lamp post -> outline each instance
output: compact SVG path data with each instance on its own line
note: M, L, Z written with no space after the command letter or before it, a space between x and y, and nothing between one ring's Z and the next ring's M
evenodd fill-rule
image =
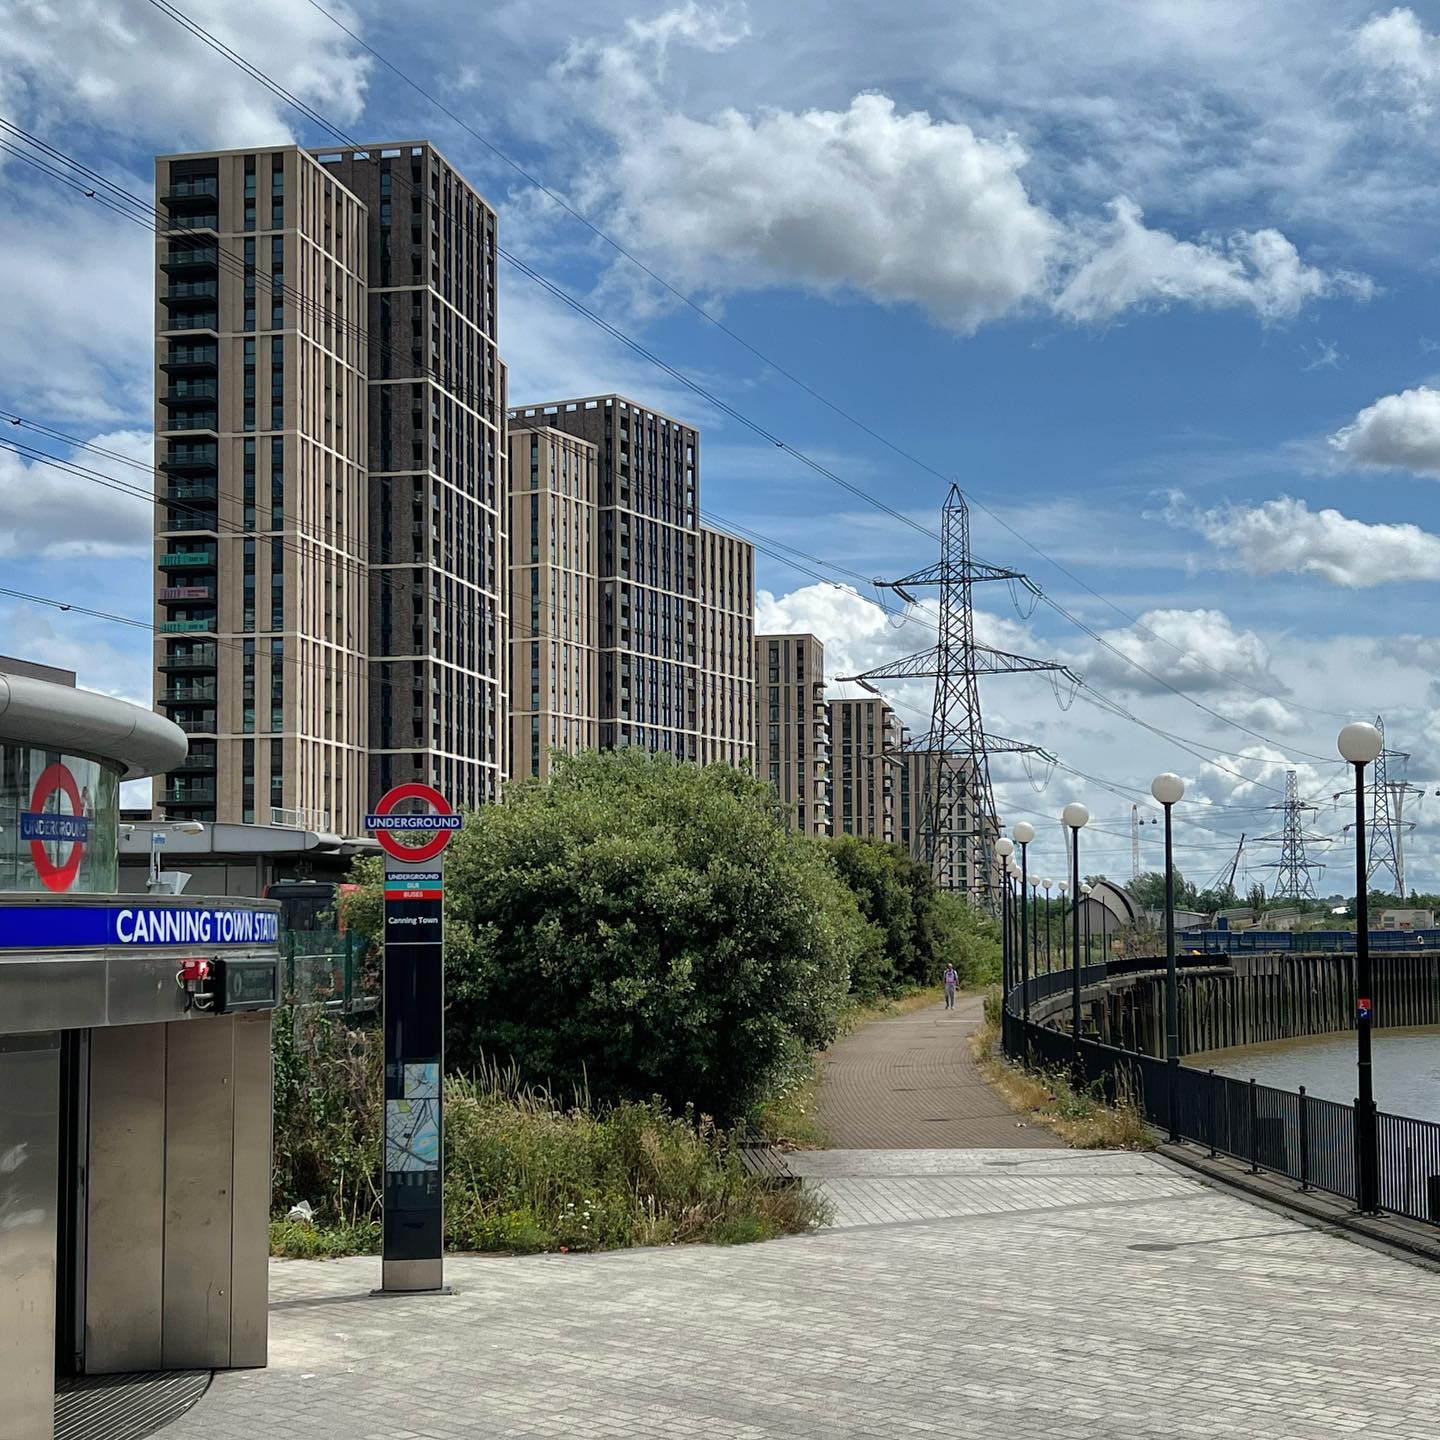
M1011 840L1003 836L995 842L995 853L1000 862L1002 902L1002 1016L1008 1013L1009 994L1013 983L1013 962L1011 925L1011 886L1007 870L1015 846Z
M1152 780L1151 793L1164 809L1165 871L1166 999L1166 1049L1168 1092L1169 1138L1172 1144L1180 1141L1177 1113L1179 1054L1178 988L1174 915L1174 877L1172 823L1172 807L1183 798L1185 787L1183 779L1166 771Z
M1029 882L1031 894L1030 901L1031 947L1034 959L1035 970L1038 976L1040 964L1038 890L1040 884L1039 877L1031 878Z
M1067 913L1066 908L1067 896L1070 886L1068 881L1062 879L1058 885L1061 904L1061 926L1060 949L1062 956L1067 952L1066 932L1067 928Z
M1081 884L1081 895L1084 902L1084 946L1085 962L1088 967L1094 963L1092 954L1089 902L1092 893L1092 887L1087 884ZM1081 904L1077 900L1077 907Z
M1383 735L1374 725L1362 722L1347 724L1339 733L1337 745L1341 756L1355 768L1356 939L1356 1011L1358 1090L1355 1112L1357 1203L1361 1213L1379 1213L1378 1135L1373 1089L1371 1032L1373 1021L1372 978L1368 926L1368 874L1365 828L1365 766L1377 760L1383 748Z
M1020 940L1020 954L1022 997L1022 1016L1025 1021L1029 1021L1029 970L1030 958L1029 931L1026 914L1026 887L1034 887L1028 876L1028 845L1034 839L1035 831L1029 823L1021 821L1014 826L1012 834L1020 855L1020 880L1019 895L1021 911Z
M1080 1063L1080 1042L1081 973L1078 934L1072 925L1072 1035L1075 1048L1077 1079L1084 1075ZM1089 821L1089 811L1083 804L1073 802L1064 807L1061 819L1071 832L1071 843L1072 883L1077 892L1079 887L1079 832Z
M1045 944L1046 970L1047 974L1051 973L1052 967L1051 938L1051 913L1050 906L1051 890L1054 882L1047 878L1041 882L1046 895L1045 928Z

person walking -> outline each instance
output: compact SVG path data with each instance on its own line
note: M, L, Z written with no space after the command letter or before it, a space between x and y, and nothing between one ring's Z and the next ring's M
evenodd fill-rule
M958 974L953 965L947 963L943 976L945 1003L945 1008L953 1009L955 1005L956 990L958 982Z

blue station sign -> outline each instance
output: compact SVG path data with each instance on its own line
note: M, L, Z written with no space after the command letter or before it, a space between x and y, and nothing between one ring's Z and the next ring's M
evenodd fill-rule
M233 946L276 943L279 931L279 912L238 907L164 907L138 903L126 905L92 905L82 906L28 905L0 906L0 951L65 948L127 947L142 948Z
M23 842L44 841L86 844L91 839L91 817L51 812L23 812L20 816L20 837Z

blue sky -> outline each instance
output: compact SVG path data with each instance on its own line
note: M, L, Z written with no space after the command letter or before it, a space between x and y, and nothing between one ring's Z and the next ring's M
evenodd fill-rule
M1285 769L1297 767L1319 833L1340 834L1334 736L1343 719L1384 709L1393 743L1414 753L1410 775L1437 790L1434 583L1440 576L1440 314L1435 307L1440 10L1327 0L1270 4L1136 0L873 4L809 0L778 6L597 0L394 6L325 3L359 38L420 80L452 111L772 361L972 495L976 554L1029 572L1053 600L1022 620L1003 593L982 595L984 639L1070 664L1093 688L1067 711L1044 680L985 682L987 723L1051 749L1065 765L1039 791L1008 762L996 764L1005 822L1036 817L1051 869L1060 870L1058 810L1077 796L1094 812L1093 868L1127 872L1130 795L1167 767L1190 782L1180 861L1192 879L1209 879L1240 835L1270 832ZM885 447L658 288L376 61L308 0L264 0L176 4L347 131L367 139L433 138L502 210L502 243L755 422L924 526L936 525L945 482ZM713 515L820 558L797 567L760 555L760 623L820 632L838 677L925 645L924 614L888 620L856 578L904 573L934 558L930 539L820 477L506 270L500 336L516 402L615 388L697 421L705 433L702 504ZM145 196L156 151L327 138L142 0L0 0L0 114ZM148 459L151 274L146 234L0 152L0 258L18 284L0 311L0 409ZM147 619L150 578L145 504L0 453L0 564L7 587ZM5 649L76 666L83 684L136 698L149 696L145 631L0 598ZM1411 880L1439 889L1440 795L1417 808ZM924 729L929 695L914 683L894 692L907 722ZM1343 889L1344 844L1333 844L1329 889Z

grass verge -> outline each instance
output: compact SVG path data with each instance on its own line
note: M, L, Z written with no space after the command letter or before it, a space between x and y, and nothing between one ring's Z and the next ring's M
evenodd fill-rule
M1154 1142L1137 1107L1128 1103L1109 1105L1095 1087L1078 1091L1063 1074L1028 1069L1004 1058L999 1051L999 1029L990 1016L991 1007L987 1005L987 1022L973 1034L970 1042L983 1078L1031 1123L1040 1123L1060 1136L1073 1149L1119 1149L1136 1151L1154 1149Z
M521 1085L514 1071L491 1068L474 1077L452 1077L446 1081L446 1246L452 1250L514 1253L581 1251L694 1242L736 1244L811 1230L829 1218L825 1199L798 1185L776 1184L747 1173L731 1136L703 1117L671 1115L658 1101L593 1109L584 1095L562 1105L547 1090ZM277 1218L271 1224L271 1254L293 1258L327 1258L379 1250L380 1070L370 1053L379 1036L318 1036L310 1043L311 1085L277 1113L277 1212L306 1199L314 1209L314 1224Z

